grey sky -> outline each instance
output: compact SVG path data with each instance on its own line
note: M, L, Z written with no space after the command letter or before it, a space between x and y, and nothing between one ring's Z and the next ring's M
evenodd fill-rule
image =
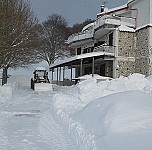
M30 0L32 7L34 11L37 15L39 19L40 22L42 22L50 15L54 13L57 13L62 15L68 21L69 25L73 25L74 23L78 23L83 22L86 18L94 19L96 18L96 14L100 12L100 6L103 2L105 0ZM108 8L115 7L126 3L129 0L106 0L107 4L106 5Z

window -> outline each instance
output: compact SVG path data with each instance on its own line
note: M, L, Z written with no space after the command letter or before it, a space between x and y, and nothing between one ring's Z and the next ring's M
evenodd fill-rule
M77 55L80 55L81 53L81 47L79 48L77 48Z
M109 46L113 46L113 33L112 33L110 34L109 35Z
M94 43L94 47L97 47L99 45L96 43Z
M106 42L103 41L98 41L98 46L102 45Z
M88 52L87 49L88 48L84 49L83 53L87 53Z

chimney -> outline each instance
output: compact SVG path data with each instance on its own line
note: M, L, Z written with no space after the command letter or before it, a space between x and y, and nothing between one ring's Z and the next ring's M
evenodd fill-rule
M101 7L101 13L104 12L104 5L99 6Z

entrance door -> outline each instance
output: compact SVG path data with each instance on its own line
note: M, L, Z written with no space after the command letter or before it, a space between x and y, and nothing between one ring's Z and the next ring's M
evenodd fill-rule
M100 74L101 76L105 76L105 64L101 64L103 65L100 65Z

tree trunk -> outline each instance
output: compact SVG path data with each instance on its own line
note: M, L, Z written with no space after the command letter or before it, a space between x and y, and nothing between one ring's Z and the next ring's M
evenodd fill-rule
M4 69L3 67L2 80L2 85L7 84L7 67L5 67Z

